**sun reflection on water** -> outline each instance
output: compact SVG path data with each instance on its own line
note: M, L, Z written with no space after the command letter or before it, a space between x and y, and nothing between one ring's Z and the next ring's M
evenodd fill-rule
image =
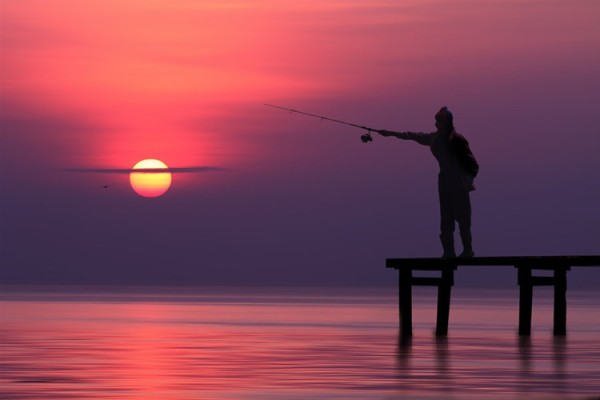
M153 399L172 399L272 398L281 399L318 398L381 398L399 396L435 398L479 398L486 395L504 393L511 399L536 394L590 395L600 389L593 375L598 363L597 331L572 327L568 339L553 340L549 329L529 340L519 339L510 320L516 313L510 308L485 309L485 302L474 306L457 298L448 338L437 340L433 334L432 300L428 298L416 298L415 336L408 340L398 336L395 296L361 297L324 295L319 297L212 297L135 297L107 294L88 298L79 296L42 299L28 296L2 301L2 349L0 385L6 398ZM494 313L499 319L497 325L469 329L478 313ZM574 308L574 320L591 315L587 308Z

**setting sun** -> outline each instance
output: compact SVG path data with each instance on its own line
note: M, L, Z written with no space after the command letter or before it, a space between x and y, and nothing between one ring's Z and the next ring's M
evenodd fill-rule
M170 187L172 178L167 165L160 160L152 159L146 159L137 163L132 169L141 172L132 172L130 175L130 182L131 186L136 193L144 197L158 197L165 193ZM168 170L166 172L161 172L162 169Z

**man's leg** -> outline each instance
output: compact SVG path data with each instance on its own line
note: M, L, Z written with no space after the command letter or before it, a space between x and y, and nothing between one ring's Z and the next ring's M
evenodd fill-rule
M455 217L452 193L446 189L440 186L439 188L440 210L440 232L441 230L440 238L443 248L443 258L452 258L456 257L454 246Z
M457 209L456 208L457 219L459 226L460 234L463 246L463 251L459 257L469 258L474 256L474 253L472 245L471 224L471 206L469 193L465 191L461 191L460 193L457 193L456 201Z

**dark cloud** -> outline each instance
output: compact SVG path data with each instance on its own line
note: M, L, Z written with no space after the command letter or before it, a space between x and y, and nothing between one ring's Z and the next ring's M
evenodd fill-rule
M170 167L166 169L154 168L135 169L131 168L69 168L64 171L80 173L92 173L115 174L129 174L133 172L140 173L163 173L167 172L172 173L194 173L217 172L223 172L228 170L220 167L210 166L191 166L189 167Z

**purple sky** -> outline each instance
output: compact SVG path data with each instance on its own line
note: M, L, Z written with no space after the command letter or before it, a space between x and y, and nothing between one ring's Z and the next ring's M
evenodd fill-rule
M0 282L206 284L396 284L396 273L384 269L386 257L438 257L441 253L438 237L437 163L425 146L377 136L367 145L358 140L363 131L266 107L262 103L272 103L380 129L432 131L435 111L446 104L454 114L456 129L468 139L481 167L472 198L474 246L478 256L523 255L585 255L600 254L600 137L597 126L600 107L600 3L596 1L409 1L284 2L271 0L214 2L167 0L144 3L64 0L47 3L26 0L2 3L0 31L1 58ZM216 171L174 174L171 188L161 198L142 198L130 188L128 174L80 172L91 169L128 169L144 158L157 158L174 168L217 167ZM496 278L515 283L517 274L507 268L490 273L459 274L457 279L493 284ZM570 276L585 282L600 282L600 271L576 270Z

